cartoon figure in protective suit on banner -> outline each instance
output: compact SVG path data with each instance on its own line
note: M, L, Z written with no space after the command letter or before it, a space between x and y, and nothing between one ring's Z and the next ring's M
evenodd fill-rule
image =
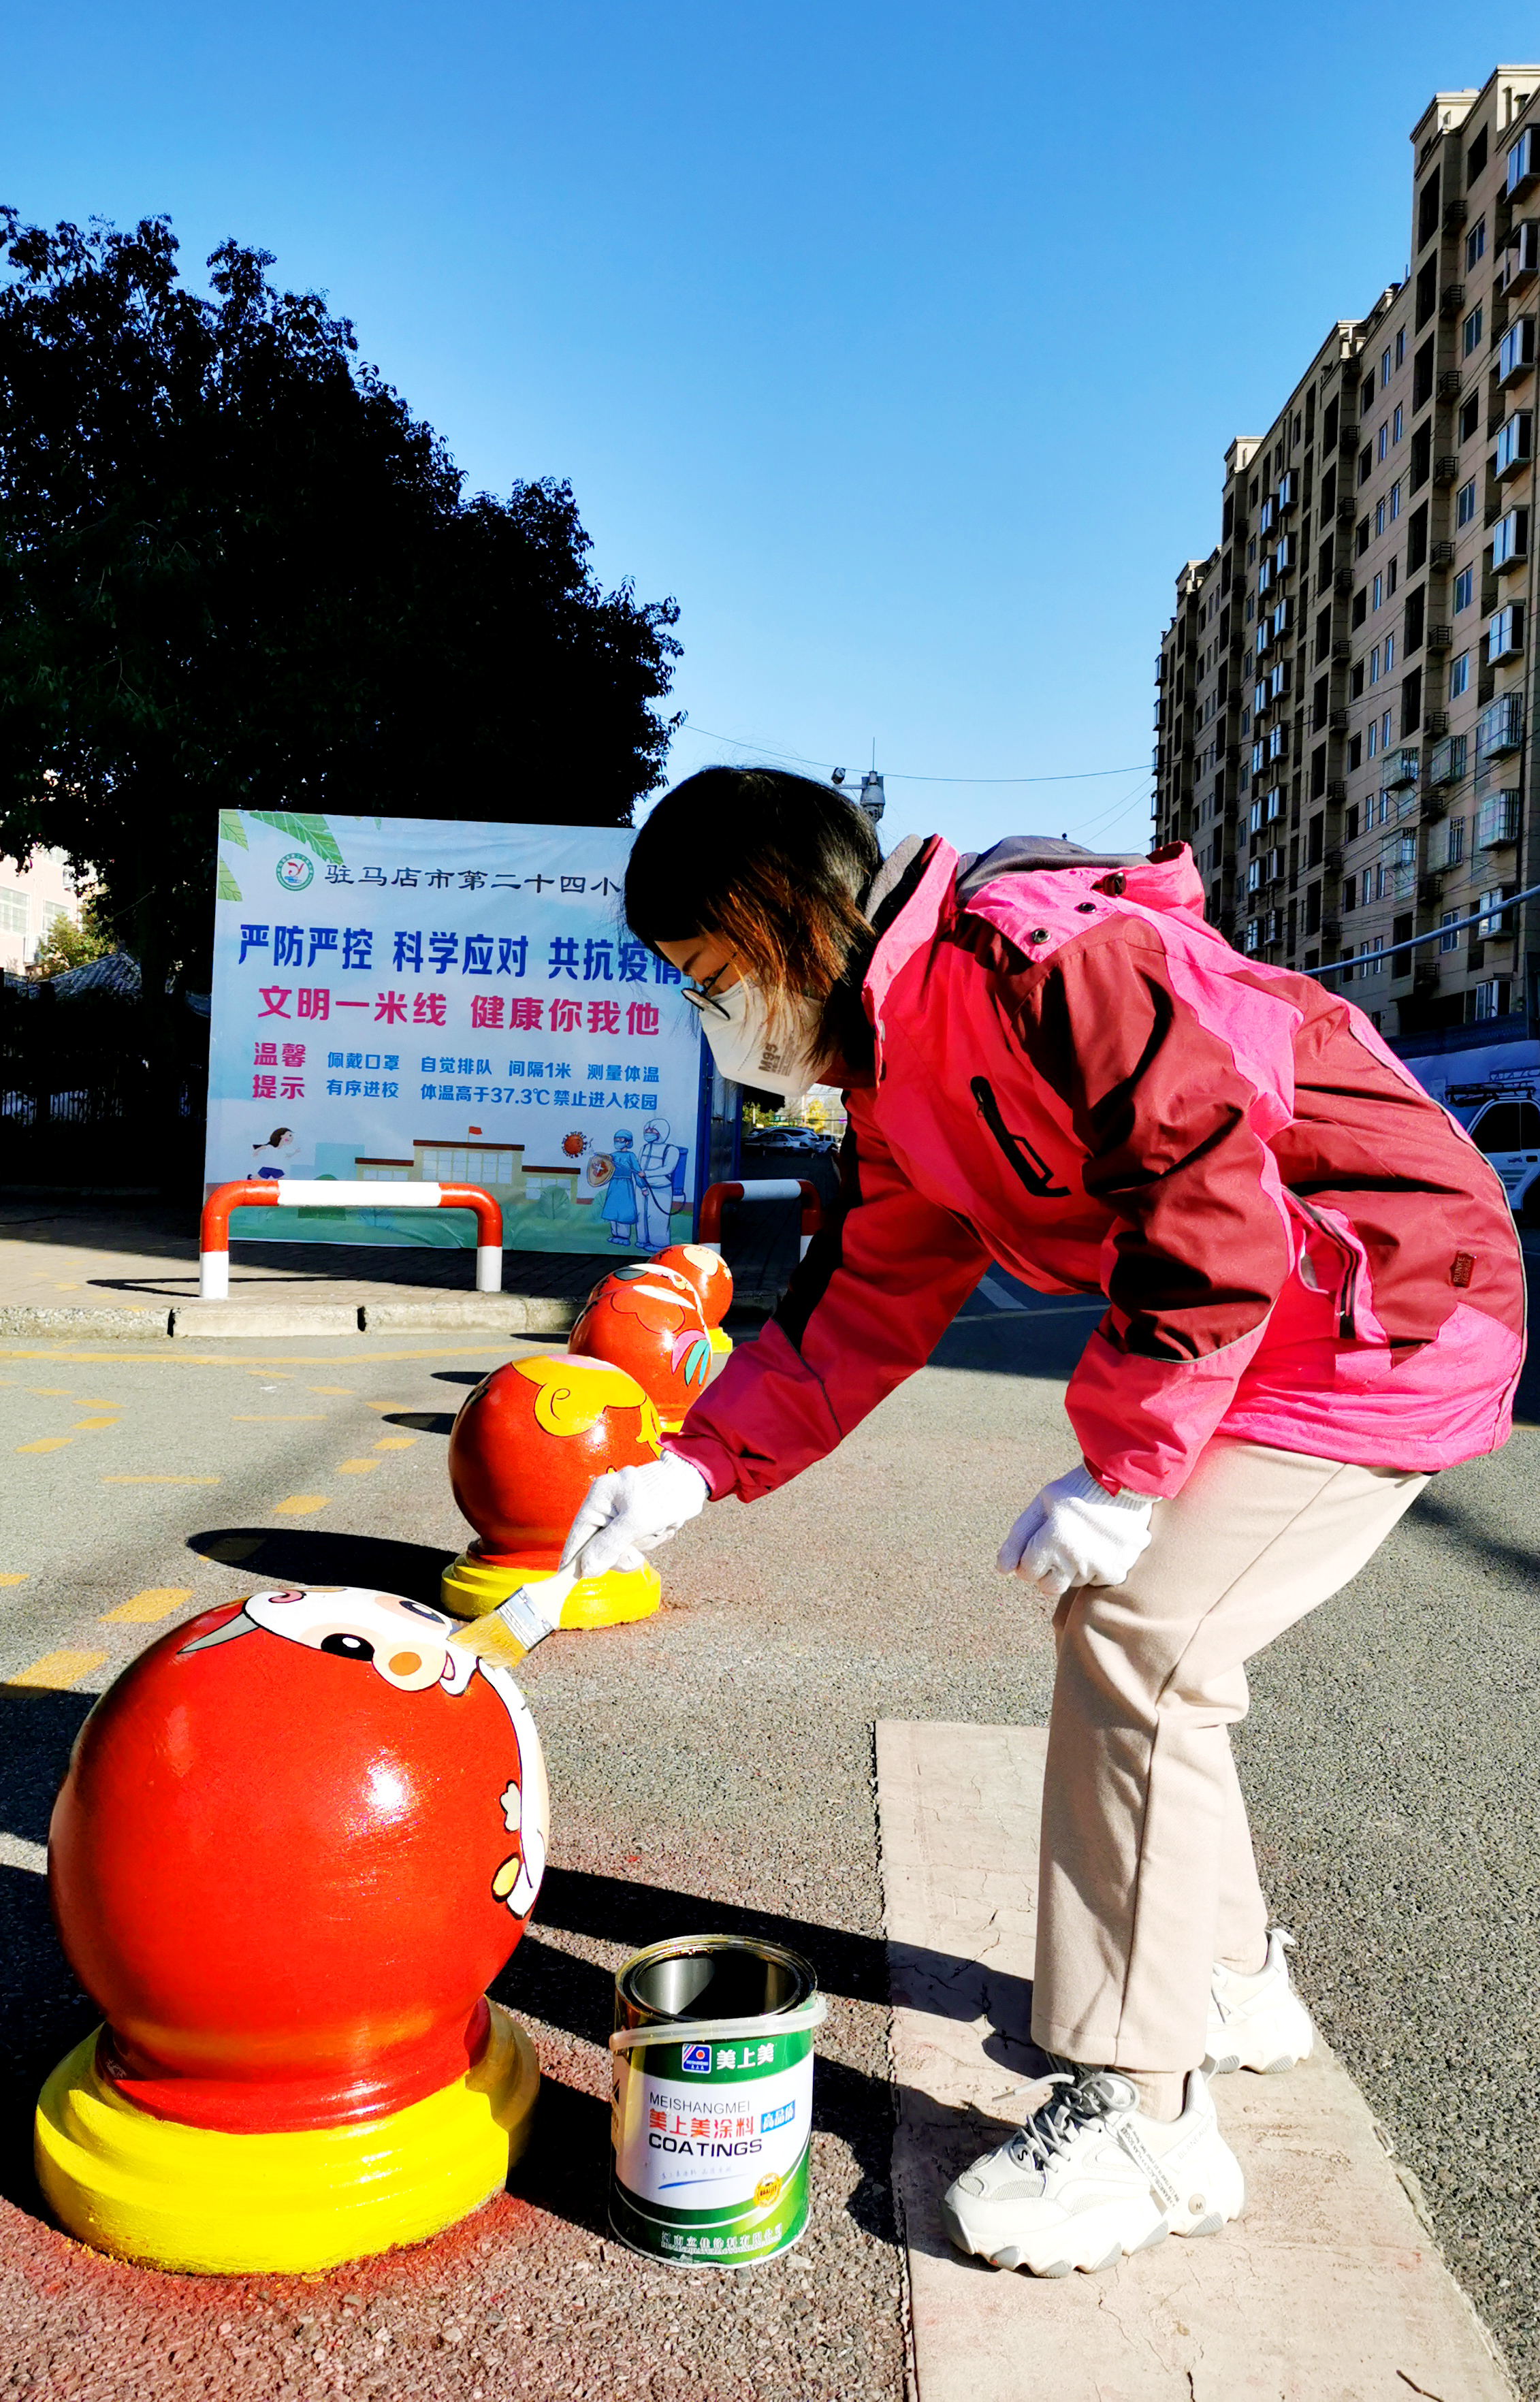
M639 1212L638 1237L640 1248L648 1251L663 1248L672 1240L671 1212L684 1205L686 1149L669 1141L669 1123L659 1118L645 1125L637 1189Z

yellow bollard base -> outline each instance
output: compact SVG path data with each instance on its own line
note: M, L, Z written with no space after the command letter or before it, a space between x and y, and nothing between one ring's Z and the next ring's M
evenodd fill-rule
M579 1580L563 1607L559 1623L562 1631L593 1629L638 1621L656 1611L661 1603L661 1582L657 1570L646 1563L637 1571L610 1570L598 1578ZM551 1570L485 1560L473 1549L463 1553L441 1577L441 1606L448 1614L472 1620L493 1610L523 1585L543 1581Z
M709 1330L709 1342L713 1359L711 1372L713 1375L733 1350L733 1339L719 1326Z
M423 2240L457 2223L496 2193L527 2144L541 2078L531 2039L508 2011L492 2002L490 2037L481 2060L460 2079L397 2113L334 2128L241 2135L153 2118L128 2100L96 2070L99 2028L61 2063L43 2086L34 2119L34 2165L45 2198L66 2231L100 2253L168 2271L208 2273L311 2272Z

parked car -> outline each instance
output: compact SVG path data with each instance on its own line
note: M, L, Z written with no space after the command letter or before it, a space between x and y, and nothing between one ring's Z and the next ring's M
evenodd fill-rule
M1515 1216L1540 1222L1540 1104L1530 1098L1501 1097L1488 1101L1467 1122L1472 1139L1489 1158L1502 1180Z

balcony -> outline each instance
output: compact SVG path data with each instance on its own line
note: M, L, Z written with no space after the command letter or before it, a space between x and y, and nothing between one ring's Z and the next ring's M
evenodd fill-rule
M1257 531L1259 537L1271 532L1276 521L1277 509L1275 496L1270 495L1260 504L1258 517Z
M1500 262L1494 288L1499 295L1507 295L1523 288L1533 281L1540 266L1540 221L1527 220L1513 228Z
M1427 780L1431 783L1457 783L1465 771L1465 735L1451 735L1442 742L1436 742L1427 755Z
M1451 283L1444 286L1439 297L1439 314L1447 319L1458 316L1464 308L1465 297L1465 285L1462 283Z
M1433 467L1433 480L1437 486L1446 487L1457 481L1459 476L1460 461L1457 453L1445 453L1436 456Z
M1502 696L1489 706L1478 720L1476 731L1476 749L1478 761L1517 751L1521 747L1523 737L1523 710L1521 694L1515 692Z
M1530 411L1519 411L1508 417L1498 429L1496 444L1491 462L1492 473L1499 482L1529 468L1533 461L1533 417Z
M1503 574L1528 562L1529 511L1526 507L1507 511L1492 527L1492 564L1494 573Z
M1346 666L1351 664L1352 645L1348 638L1339 637L1332 642L1330 649L1330 663L1334 666Z
M1386 789L1399 791L1417 785L1419 772L1419 752L1415 746L1404 747L1392 755L1387 765Z
M1450 200L1445 205L1442 221L1444 235L1451 238L1467 220L1467 202L1463 197L1457 197Z
M1505 389L1518 382L1533 371L1535 361L1535 319L1529 316L1515 319L1502 335L1497 350L1496 377L1499 389Z
M1334 594L1341 598L1347 598L1352 595L1354 587L1354 576L1352 568L1348 566L1341 566L1335 571L1332 587Z
M1439 372L1437 381L1437 397L1442 403L1449 404L1458 399L1463 380L1460 370L1453 368L1447 368Z
M1429 554L1430 565L1435 570L1446 569L1453 565L1456 555L1456 545L1451 540L1441 540L1433 544Z
M1505 191L1506 198L1511 201L1528 190L1540 173L1540 148L1537 145L1535 128L1526 130L1508 150Z
M1350 726L1350 712L1346 707L1339 706L1328 711L1327 723L1328 732L1337 736L1346 736Z
M1475 848L1483 851L1515 845L1519 839L1521 793L1514 789L1502 791L1490 796L1480 804L1476 815Z
M1524 602L1515 601L1503 609L1490 622L1487 636L1487 659L1489 665L1497 665L1522 656L1524 626Z

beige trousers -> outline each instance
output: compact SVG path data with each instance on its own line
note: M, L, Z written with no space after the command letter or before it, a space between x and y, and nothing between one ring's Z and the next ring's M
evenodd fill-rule
M1211 1964L1258 1967L1268 1922L1227 1732L1248 1709L1245 1661L1357 1574L1427 1481L1423 1474L1359 1467L1250 1443L1213 1443L1179 1496L1154 1503L1151 1543L1122 1586L1077 1588L1064 1597L1054 1620L1058 1650L1043 1807L1033 2037L1043 2048L1079 2062L1148 2071L1187 2071L1203 2059Z

